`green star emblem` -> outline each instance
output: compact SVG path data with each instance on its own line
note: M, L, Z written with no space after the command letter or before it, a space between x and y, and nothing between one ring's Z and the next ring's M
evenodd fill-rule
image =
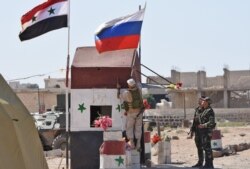
M84 103L80 104L79 105L78 111L79 109L81 111L81 113L85 110L87 109L84 107Z
M54 14L55 14L55 8L52 8L52 7L48 10L49 14L49 15Z
M116 108L116 111L117 109L120 113L123 108L124 110L124 106L121 104L122 105L118 104Z
M217 143L215 142L212 144L215 146L217 146Z
M118 162L118 166L120 166L122 163L124 166L124 160L120 155L119 158L118 158L114 160Z

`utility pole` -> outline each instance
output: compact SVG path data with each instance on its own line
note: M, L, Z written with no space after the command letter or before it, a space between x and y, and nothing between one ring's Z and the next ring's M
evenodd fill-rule
M185 92L183 92L184 97L183 98L184 112L184 120L186 120L186 105Z
M40 103L40 93L39 84L38 87L38 110L39 114L41 114Z

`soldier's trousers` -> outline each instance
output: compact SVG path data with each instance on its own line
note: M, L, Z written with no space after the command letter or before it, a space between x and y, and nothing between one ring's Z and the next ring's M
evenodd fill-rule
M127 137L130 139L134 139L134 135L135 137L138 141L141 139L142 133L142 113L138 115L139 111L138 113L129 113L127 114L126 131Z
M211 163L213 161L213 157L211 145L212 132L207 129L199 129L199 131L195 133L198 136L195 136L195 140L198 152L199 160L201 159L203 162L204 157L203 156L203 151L205 151L205 159L206 163Z
M195 135L195 143L197 148L198 160L199 163L202 164L204 160L203 150L202 145L202 138L200 134L198 133L200 132L196 132Z

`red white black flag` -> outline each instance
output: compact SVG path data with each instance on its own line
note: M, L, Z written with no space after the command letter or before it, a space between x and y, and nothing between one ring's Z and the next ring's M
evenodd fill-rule
M64 27L68 27L67 19L68 11L68 1L66 0L49 0L35 7L31 10L22 16L21 21L22 26L22 30L19 35L20 40L22 41L31 39L46 33L53 30L59 29Z

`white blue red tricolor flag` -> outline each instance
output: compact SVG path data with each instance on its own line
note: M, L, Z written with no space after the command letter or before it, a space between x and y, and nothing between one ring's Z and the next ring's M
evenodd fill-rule
M95 41L96 47L99 53L106 52L104 51L109 51L125 49L130 49L137 48L140 38L141 29L145 11L145 6L144 9L138 11L138 12L123 17L117 18L108 22L101 24L98 28L95 33Z
M49 0L35 7L31 10L22 16L21 21L22 26L22 30L19 35L20 40L22 41L31 39L41 35L50 31L69 26L68 25L67 21L68 11L68 1L66 0Z

